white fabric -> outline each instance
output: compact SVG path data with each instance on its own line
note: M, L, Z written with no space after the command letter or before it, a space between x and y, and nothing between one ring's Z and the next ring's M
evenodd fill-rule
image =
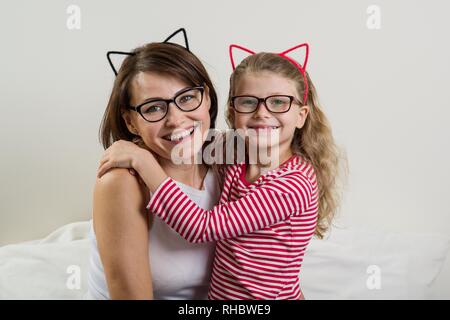
M344 230L334 229L330 237L324 240L313 239L305 254L302 272L302 289L306 299L400 299L429 298L435 282L441 281L439 274L448 252L450 241L448 237L429 234L386 233L368 230ZM89 259L89 235L90 221L68 224L58 229L44 239L26 242L0 247L0 299L81 299L87 290L87 274ZM378 265L381 271L381 289L370 289L366 286L369 275L366 269L371 265ZM80 286L73 285L76 274L71 270L71 266L80 267ZM450 286L447 281L445 293L435 297L450 299Z
M172 299L206 299L208 289L215 246L215 242L209 243L192 244L185 240L158 218L154 216L154 220L149 233L150 264L152 275L154 298L167 300ZM88 279L88 294L84 297L88 299L109 299L109 295L103 267L100 258L93 228L91 223L90 229L91 251ZM209 170L204 181L204 190L199 190L177 182L178 186L195 202L204 209L210 209L219 201L220 189L213 171Z
M89 227L89 222L79 222L66 225L58 229L42 240L37 240L4 246L0 248L0 299L81 299L87 287L87 273L89 257L88 253L89 247L88 233Z
M334 229L326 240L313 239L305 255L301 274L302 278L301 285L306 299L423 299L440 298L433 295L432 291L434 282L440 272L446 258L450 243L450 237L436 234L388 233L362 229L356 230ZM450 284L448 284L446 298L450 298Z

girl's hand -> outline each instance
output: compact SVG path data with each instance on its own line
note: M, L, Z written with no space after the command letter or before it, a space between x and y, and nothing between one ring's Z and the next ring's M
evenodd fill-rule
M99 178L112 168L119 167L129 169L131 174L138 176L151 192L155 192L158 187L167 177L164 171L161 167L151 151L146 148L140 147L136 143L124 140L120 140L113 143L105 152L101 160L97 175Z
M119 140L114 142L110 147L106 149L100 161L99 167L97 171L97 177L100 178L109 170L113 168L129 168L130 173L134 175L137 173L133 170L137 170L137 165L143 157L148 156L148 150L145 150L134 143L129 141L123 140Z

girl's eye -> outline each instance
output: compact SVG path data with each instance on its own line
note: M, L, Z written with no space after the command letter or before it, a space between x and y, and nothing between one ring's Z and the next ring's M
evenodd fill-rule
M252 99L244 99L246 100L242 100L241 103L241 104L246 105L254 105L255 103L256 102Z
M289 105L289 100L281 98L274 97L268 101L269 104L274 107L283 107Z

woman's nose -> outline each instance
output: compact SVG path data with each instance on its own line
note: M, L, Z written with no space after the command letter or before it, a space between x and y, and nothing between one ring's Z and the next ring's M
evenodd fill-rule
M168 107L169 109L165 119L166 125L166 126L173 127L178 127L183 121L184 116L185 116L183 111L181 110L172 102L173 103L170 103Z

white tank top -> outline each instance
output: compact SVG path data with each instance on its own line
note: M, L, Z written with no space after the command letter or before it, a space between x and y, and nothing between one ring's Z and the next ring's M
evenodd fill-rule
M207 295L215 246L215 242L207 243L189 243L157 217L153 215L153 222L149 232L149 250L154 299L161 300L207 299ZM92 221L89 234L90 242L90 257L88 277L88 290L84 299L110 299L104 271L99 254ZM177 182L182 191L186 194L202 208L207 210L211 209L218 203L220 194L220 187L215 175L212 170L208 170L207 174L204 180L204 190L199 190L181 183Z

